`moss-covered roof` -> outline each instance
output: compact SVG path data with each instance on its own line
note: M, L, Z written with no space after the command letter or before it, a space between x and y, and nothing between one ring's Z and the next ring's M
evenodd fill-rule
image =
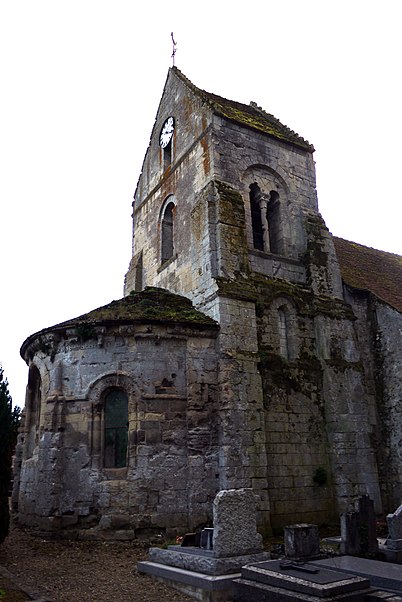
M378 250L339 238L333 237L340 265L342 277L346 284L355 288L367 290L402 313L402 256Z
M183 325L218 328L218 324L211 318L195 309L191 301L183 296L172 293L164 289L152 287L147 287L144 291L133 293L119 300L115 300L108 304L75 318L44 329L30 336L22 345L21 354L28 343L41 335L55 331L70 328L77 328L86 338L95 333L93 327L99 325L128 324L135 322L157 323L177 323Z
M186 297L169 292L165 289L153 287L147 287L143 291L131 294L119 300L113 301L107 305L103 306L57 326L66 326L85 323L122 322L144 321L171 322L189 324L197 324L210 326L217 325L214 320L194 308L192 302Z
M192 91L211 107L212 111L216 114L247 127L257 130L309 152L313 152L315 148L311 144L285 125L272 115L266 112L254 103L247 105L221 97L198 88L175 67L171 69Z

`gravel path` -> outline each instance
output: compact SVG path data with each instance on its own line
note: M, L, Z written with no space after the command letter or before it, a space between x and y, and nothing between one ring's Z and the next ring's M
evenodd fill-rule
M60 602L96 602L100 600L111 600L121 602L192 602L193 599L161 584L148 576L139 574L136 569L137 562L146 558L148 549L133 542L101 542L49 541L34 537L21 529L13 528L9 535L0 547L0 565L9 571L14 578L29 591L36 592L43 601Z

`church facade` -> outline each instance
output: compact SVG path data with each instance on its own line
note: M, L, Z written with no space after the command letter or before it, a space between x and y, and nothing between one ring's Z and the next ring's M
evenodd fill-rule
M109 534L128 538L155 533L176 534L207 525L211 519L212 501L220 489L252 487L257 496L260 526L266 533L293 522L334 522L362 494L370 495L379 514L395 509L402 496L401 334L402 330L402 258L332 237L318 211L312 145L253 103L247 106L198 89L176 67L170 68L133 201L133 253L126 279L123 299L30 336L20 351L29 368L25 418L19 444L13 502L20 523L46 531L78 531L82 537Z

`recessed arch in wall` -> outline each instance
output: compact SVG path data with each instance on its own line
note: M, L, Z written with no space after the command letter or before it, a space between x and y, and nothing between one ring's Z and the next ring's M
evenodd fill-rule
M298 358L300 345L297 323L297 313L296 308L292 300L282 295L275 298L272 302L269 309L270 315L270 323L272 326L273 342L273 346L282 357L290 362Z
M253 164L244 171L241 177L241 181L243 182L244 190L248 189L249 185L254 182L255 182L263 189L277 190L278 193L283 193L287 199L289 195L289 187L286 181L282 175L267 165L261 164Z
M88 393L88 399L91 403L92 409L91 434L91 447L92 467L97 468L124 468L128 465L130 452L129 445L129 430L136 427L135 421L137 413L136 409L138 396L136 391L136 387L129 375L122 372L116 372L103 375L96 380L91 386Z

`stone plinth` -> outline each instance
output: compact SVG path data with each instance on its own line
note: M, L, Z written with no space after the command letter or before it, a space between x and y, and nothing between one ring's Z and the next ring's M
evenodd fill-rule
M269 559L269 554L265 552L261 552L252 554L245 554L221 558L215 557L212 551L204 550L193 548L182 548L179 546L169 546L168 550L159 548L150 548L149 553L149 561L172 566L209 575L221 575L239 572L244 565Z

